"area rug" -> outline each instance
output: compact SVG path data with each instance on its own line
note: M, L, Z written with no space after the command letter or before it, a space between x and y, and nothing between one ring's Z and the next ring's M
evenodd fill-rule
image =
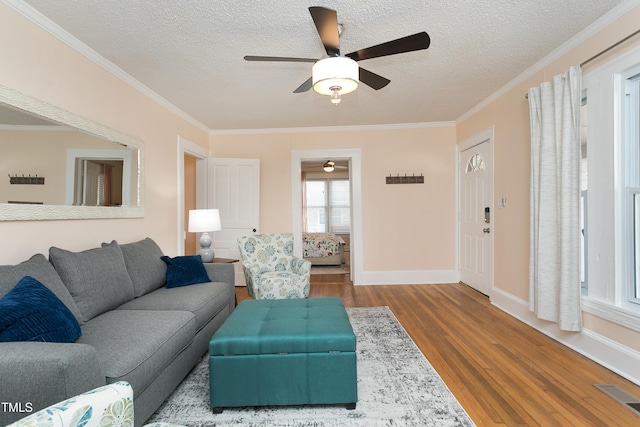
M315 427L430 426L438 427L475 425L440 377L403 328L388 307L371 308L348 308L347 311L357 339L358 399L356 410L348 410L343 406L315 406L226 408L222 414L213 415L209 403L209 384L208 357L204 358L152 417L147 422L170 422L188 426Z

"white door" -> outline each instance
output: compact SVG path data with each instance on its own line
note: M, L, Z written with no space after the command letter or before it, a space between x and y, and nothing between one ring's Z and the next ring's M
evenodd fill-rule
M238 237L259 232L259 202L260 164L258 159L210 158L208 162L208 207L218 209L220 213L222 229L214 233L212 246L216 257L240 259L237 243ZM236 262L236 286L246 286L241 264Z
M460 208L460 280L473 288L486 295L490 294L492 283L493 253L492 244L493 205L492 184L492 176L493 172L491 146L489 139L460 152L459 158Z

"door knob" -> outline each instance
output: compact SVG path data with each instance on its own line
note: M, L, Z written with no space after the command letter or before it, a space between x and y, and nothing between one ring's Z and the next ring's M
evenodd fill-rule
M483 232L488 234L489 232L490 234L490 228L483 228Z

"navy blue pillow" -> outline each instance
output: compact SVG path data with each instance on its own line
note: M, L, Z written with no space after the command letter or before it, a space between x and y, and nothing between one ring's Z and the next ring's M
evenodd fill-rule
M163 255L161 258L167 265L166 278L166 287L171 288L180 287L195 284L209 282L210 281L200 255L192 256L180 256L172 258Z
M13 289L0 299L0 342L19 341L58 342L69 343L75 342L81 335L80 325L71 312L57 297L54 293L37 280L30 276L24 276Z

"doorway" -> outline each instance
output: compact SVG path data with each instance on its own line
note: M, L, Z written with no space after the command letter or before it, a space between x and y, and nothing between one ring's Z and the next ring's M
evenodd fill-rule
M65 205L97 206L129 206L137 204L131 199L137 181L131 179L135 175L131 172L137 168L137 163L133 159L131 150L67 149L67 164L65 188Z
M350 164L349 160L325 160L303 161L301 167L302 179L303 203L302 207L303 225L303 248L312 263L311 274L313 278L318 279L317 275L341 275L350 281L350 264L351 192L349 174Z
M460 281L486 295L490 296L493 283L493 226L494 222L493 191L493 127L460 143L458 147L459 193L459 259Z
M325 162L329 159L336 161L348 162L348 167L351 199L350 238L350 276L354 285L361 284L363 256L361 180L361 154L360 149L332 149L328 150L294 150L291 154L292 220L292 228L295 242L294 247L294 254L302 258L302 239L303 221L302 208L303 204L302 195L302 165L306 162Z
M185 241L188 235L187 230L187 192L192 191L195 187L195 195L190 197L195 197L195 206L189 208L206 208L207 186L207 169L206 165L209 154L208 150L178 135L177 147L178 145L177 168L177 189L178 193L177 214L177 255L185 255ZM185 168L190 168L195 161L195 184L185 182ZM190 190L186 189L190 186Z
M197 163L197 158L185 153L184 156L184 218L188 218L188 214L190 210L196 209L196 199L197 177L196 171ZM196 234L187 232L188 223L185 226L184 255L194 255L197 253L198 249Z

